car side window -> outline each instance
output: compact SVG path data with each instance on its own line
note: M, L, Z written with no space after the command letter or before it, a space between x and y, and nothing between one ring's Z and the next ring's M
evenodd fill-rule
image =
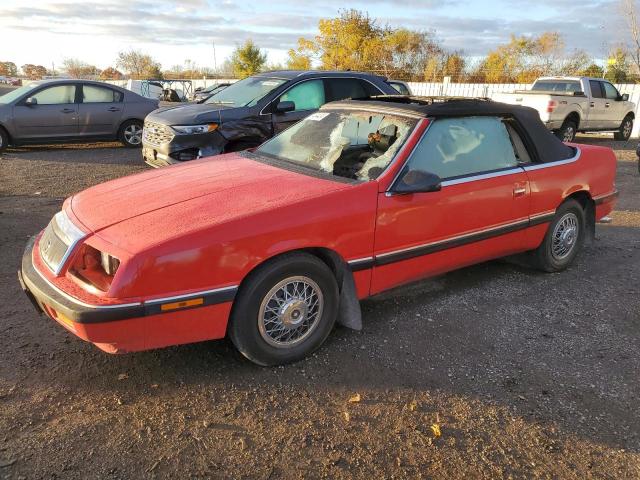
M83 85L83 103L109 103L120 102L122 99L122 93L109 88L99 87L91 85Z
M295 111L310 110L317 109L325 103L325 97L324 84L321 79L316 79L303 82L294 86L278 99L280 102L291 101L295 103Z
M426 133L412 153L408 161L410 169L423 171L436 174L443 179L448 179L472 175L509 168L518 167L518 162L507 129L501 118L493 117L438 118L430 125Z
M327 80L328 84L329 95L330 101L334 101L343 100L349 98L365 98L371 96L364 87L360 80L355 78L331 78Z
M604 98L603 92L602 91L601 82L599 81L590 80L589 82L591 91L591 96L594 98Z
M30 96L36 99L38 105L47 105L70 104L75 103L76 87L75 85L59 85L43 89Z
M517 131L513 124L514 120L505 120L504 123L508 131L511 140L518 164L522 165L531 163L531 157L520 135Z
M605 98L613 100L617 100L620 96L618 91L611 83L607 82L602 82L602 84L604 88Z

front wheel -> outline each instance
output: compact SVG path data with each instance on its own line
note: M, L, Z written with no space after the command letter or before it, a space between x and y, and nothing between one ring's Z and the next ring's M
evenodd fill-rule
M129 120L124 122L120 128L118 138L123 145L128 148L139 148L142 144L142 139L143 125L141 121L137 120Z
M265 366L283 364L297 361L305 357L320 347L329 334L337 317L339 297L337 283L331 270L317 257L304 253L296 253L282 256L261 266L249 276L242 286L234 302L228 330L230 338L238 350L252 362Z
M585 228L585 214L583 208L577 201L571 199L564 202L558 209L549 227L542 243L533 253L534 265L545 272L557 272L566 269L573 261L581 249L584 242Z
M4 129L0 126L0 153L2 153L8 146L9 139L7 134Z
M624 118L618 131L614 132L614 139L617 140L626 141L630 138L633 128L633 119L630 115Z

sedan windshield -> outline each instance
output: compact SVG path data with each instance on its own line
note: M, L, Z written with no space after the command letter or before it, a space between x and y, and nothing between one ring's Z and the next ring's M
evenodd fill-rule
M320 111L309 116L259 147L256 152L321 171L343 177L361 180L375 179L384 171L407 138L417 121L408 118L368 112L336 112Z
M19 98L23 95L37 87L39 85L36 83L31 83L31 84L15 89L4 95L0 97L0 104L8 104Z
M286 82L285 80L272 78L258 77L250 77L232 84L208 98L205 103L208 104L221 104L236 107L253 106L266 95L279 86Z

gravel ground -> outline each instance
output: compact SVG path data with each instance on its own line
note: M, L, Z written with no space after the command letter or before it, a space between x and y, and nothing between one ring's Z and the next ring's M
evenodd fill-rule
M364 330L358 333L338 327L321 350L304 362L280 368L259 368L241 359L226 340L120 356L108 356L35 313L20 289L15 275L26 239L44 227L66 196L95 183L145 169L136 152L111 144L27 148L9 151L0 161L0 478L468 478L640 478L640 431L639 396L640 340L638 322L640 307L640 184L633 146L601 136L582 137L578 141L613 146L618 156L618 187L622 194L611 224L597 226L597 242L586 248L572 268L560 274L542 274L501 261L482 264L410 286L363 302Z

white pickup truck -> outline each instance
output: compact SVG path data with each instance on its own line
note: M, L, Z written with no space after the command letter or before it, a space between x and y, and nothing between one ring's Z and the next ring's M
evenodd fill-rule
M611 83L603 79L583 77L541 77L535 81L531 89L512 93L499 93L491 96L494 100L506 103L528 106L537 110L546 126L565 142L572 142L577 132L594 131L613 132L616 140L628 140L632 132L635 113L635 103L628 101L628 94L621 95Z

